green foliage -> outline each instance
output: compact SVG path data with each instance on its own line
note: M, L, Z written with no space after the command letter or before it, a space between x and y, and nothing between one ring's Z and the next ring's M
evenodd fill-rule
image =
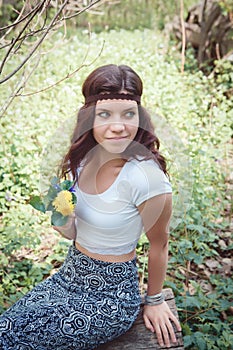
M63 197L62 202L62 206L64 211L64 204L66 205L66 209L73 210L74 206L72 205L77 203L77 199L72 187L74 184L74 182L69 180L63 180L61 183L59 178L53 177L50 181L50 185L48 190L45 196L34 196L30 199L29 203L35 209L44 213L47 211L52 211L51 220L51 224L57 226L62 226L66 224L68 219L68 214L64 215L56 209L53 202L58 197L59 192L64 191L70 192L71 196L71 203ZM71 209L69 208L72 204Z
M44 278L49 275L51 270L53 266L47 262L35 262L30 259L16 260L12 263L12 257L3 262L10 263L10 265L6 265L4 264L4 268L0 271L1 284L0 295L1 299L0 312L4 311L4 308L10 306L30 290L38 283Z
M88 49L88 57L82 69L68 80L42 93L16 98L1 119L0 168L0 215L1 271L0 280L1 310L5 309L37 283L49 275L51 269L56 270L62 263L68 243L61 239L60 243L50 244L51 248L48 254L43 255L47 241L56 235L51 229L47 215L36 211L29 205L30 196L39 196L49 187L49 179L57 173L58 166L67 148L76 118L76 110L82 105L81 86L84 77L97 66L108 63L127 64L139 72L144 82L143 104L150 110L157 134L161 141L161 148L168 160L169 170L174 192L174 215L175 219L172 223L170 246L170 256L166 286L172 287L176 297L176 301L182 323L186 349L230 349L232 338L230 330L232 320L229 311L232 282L229 275L223 271L222 256L226 257L230 256L230 241L227 235L230 230L229 192L227 182L229 177L230 139L232 134L233 100L229 93L232 76L228 63L216 64L216 73L208 77L196 70L189 71L190 67L186 66L185 74L180 75L176 49L173 45L167 50L168 45L162 35L154 31L147 30L130 32L122 30L98 33L93 33L89 43L87 31L77 31L66 40L60 32L54 36L55 48L51 41L43 45L40 52L47 52L41 58L40 64L25 89L20 90L23 94L37 91L54 83L81 65L83 59ZM139 269L142 283L146 282L147 274L146 258L148 247L148 243L144 235L136 248L139 255ZM17 74L0 92L1 101L5 103L20 78ZM6 70L12 69L21 57L14 55ZM209 260L216 262L216 268L212 270L207 265ZM220 248L219 241L222 237L227 243L225 248ZM99 56L102 45L103 49Z
M14 5L12 7L12 2L5 2L0 4L0 27L3 27L10 24L18 17L18 13L22 8L24 4L24 1L22 0L16 0L18 1L14 1Z
M231 349L233 338L231 330L232 322L232 316L230 317L224 322L223 318L223 314L227 312L231 305L231 303L228 297L233 287L233 283L230 278L224 279L221 282L216 280L216 276L211 276L216 284L216 288L214 292L206 294L197 282L191 282L195 290L195 295L186 295L182 297L178 297L177 300L179 307L186 310L186 314L180 313L181 319L184 323L183 331L185 335L184 340L185 348L198 349ZM189 328L187 324L191 325Z
M225 16L229 15L231 14L232 16L233 10L233 4L231 0L218 0L219 3Z
M100 11L98 15L95 10L94 13L90 12L81 14L78 18L74 20L74 25L78 24L78 27L88 27L89 22L93 31L100 32L103 30L110 30L114 29L117 30L122 29L131 30L147 28L151 29L156 27L160 29L163 29L167 23L173 19L175 15L179 15L179 3L172 0L166 0L166 6L164 6L164 1L160 0L123 0L125 1L114 2L107 4L100 5ZM184 0L185 11L187 12L188 8L196 2L195 0Z
M218 89L221 89L224 93L224 95L230 98L233 96L233 62L229 59L230 60L224 59L226 60L220 60L215 62L215 67L214 72L216 84Z
M46 212L46 209L44 204L43 201L42 201L40 196L35 196L30 200L29 204L33 206L32 207L39 211L40 211L44 213Z
M166 0L166 6L164 6L164 1L160 0L126 0L122 1L112 2L100 4L97 9L94 8L89 11L83 13L73 19L69 23L80 28L88 28L89 22L91 25L92 31L99 32L103 30L120 29L124 29L131 30L147 28L156 28L163 29L166 23L167 23L173 19L175 15L179 15L179 3L172 0ZM13 22L24 5L24 1L13 1L12 4L3 4L0 8L0 25L1 27L9 24ZM184 0L184 8L186 13L190 6L197 2L194 0ZM46 15L49 16L53 16L55 8L51 7ZM225 9L225 1L222 7Z

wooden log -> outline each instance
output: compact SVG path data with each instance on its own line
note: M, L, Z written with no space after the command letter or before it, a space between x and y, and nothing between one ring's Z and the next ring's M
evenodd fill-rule
M190 43L195 50L195 55L198 61L198 64L201 69L208 74L210 73L207 65L213 68L215 67L214 61L224 57L229 59L233 46L233 39L232 35L233 29L233 23L231 19L230 9L226 11L222 11L219 1L213 0L202 0L188 10L188 14L185 20L185 31L186 47ZM180 42L182 38L182 28L180 19L177 15L172 22L166 25L166 30Z
M159 346L157 340L156 335L150 331L145 327L142 315L143 311L143 303L141 309L139 315L137 319L129 331L128 331L123 335L119 337L112 341L98 347L96 350L143 350L141 349L147 350L151 349L155 350L160 349L167 349L169 348ZM172 312L173 312L177 318L178 316L174 298L174 294L170 288L163 289L165 295L165 299L169 306ZM182 350L184 349L183 341L181 332L179 332L175 329L177 340L177 344L171 346L169 349Z

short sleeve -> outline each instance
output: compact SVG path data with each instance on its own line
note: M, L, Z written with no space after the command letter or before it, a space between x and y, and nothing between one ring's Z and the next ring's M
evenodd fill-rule
M130 178L129 180L131 188L131 194L133 203L137 206L141 204L145 201L155 196L167 193L172 193L172 188L167 176L164 173L155 162L154 160L145 160L141 161L132 161L131 168L129 174Z

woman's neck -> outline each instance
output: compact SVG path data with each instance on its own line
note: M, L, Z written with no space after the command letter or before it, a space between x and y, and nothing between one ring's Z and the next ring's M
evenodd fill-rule
M103 149L98 151L97 151L94 156L94 163L98 166L102 166L106 165L114 167L121 167L125 164L126 160L127 159L123 158L121 154L116 154L110 153Z

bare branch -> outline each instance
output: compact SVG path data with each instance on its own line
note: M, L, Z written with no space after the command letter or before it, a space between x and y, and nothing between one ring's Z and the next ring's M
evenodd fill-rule
M4 78L1 81L0 79L0 84L5 82L8 80L21 69L30 58L37 49L41 44L45 38L51 28L58 17L67 4L69 0L66 0L56 14L50 23L45 32L28 55L21 63L20 65Z
M185 27L184 18L184 5L183 0L180 0L180 17L182 32L182 44L181 61L181 73L184 73L185 55L186 39Z
M15 23L22 17L27 4L27 1L26 1L19 14L15 21L14 23L13 21L13 26L10 26L10 27L0 39L0 42L4 40L7 35L9 35L9 34L15 26ZM5 47L8 46L7 44ZM0 31L2 30L1 28Z
M42 36L37 42L30 52L17 68L15 68L12 72L2 79L0 80L0 84L5 82L8 80L22 68L41 44L49 32L54 26L59 25L63 23L68 19L75 17L88 10L101 1L99 0L91 1L86 7L82 8L77 12L71 15L67 16L63 15L63 18L58 19L60 15L66 7L69 2L68 0L64 1L52 20L46 28L45 26L46 18L42 27L36 30L32 30L28 33L23 36L22 35L25 31L25 30L32 21L37 13L39 18L43 17L41 15L45 9L47 9L48 5L52 0L48 0L48 4L44 7L46 0L44 0L35 8L31 12L31 18L29 19L15 39L11 42L10 47L7 52L4 58L0 67L0 73L1 73L6 62L10 54L18 41L21 41L15 50L16 52L21 46L24 40L30 36L34 36L40 32L43 32ZM40 9L41 13L39 14Z
M25 24L22 29L19 33L17 37L13 40L11 45L4 58L1 64L0 69L0 73L1 75L4 66L7 59L14 47L16 43L20 38L25 29L27 28L30 23L36 15L40 9L40 8L44 3L47 0L44 0L36 10L31 17ZM6 80L8 80L7 78ZM1 80L0 82L1 84ZM3 80L2 82L4 82Z
M38 58L34 66L29 74L25 77L25 71L22 75L21 79L16 86L15 90L14 91L10 96L8 100L6 101L5 105L1 108L0 115L0 120L4 115L4 114L12 102L19 92L26 84L26 83L34 72L38 66L39 65L40 57L39 55Z
M97 4L101 2L107 2L110 0L97 0L91 3L77 12L69 16L64 16L59 20L54 22L53 27L57 26L58 24L61 25L63 21L76 17L86 11L87 11L93 7L97 7L101 4L97 5ZM32 37L39 33L44 31L47 30L48 27L46 27L42 26L42 28L35 30L31 30L30 33L28 33L18 39L16 37L15 41L24 39L30 37ZM9 42L11 43L5 44L6 45L0 47L0 49L4 48L11 45L13 43ZM95 12L95 14L100 14L100 12ZM113 4L118 3L118 1L114 2L113 3ZM68 6L67 8L67 12L69 10ZM49 0L49 2L52 2L52 0ZM68 2L67 7L69 4ZM77 3L76 6L77 8Z
M90 3L89 5L77 12L69 16L61 18L60 21L61 21L73 18L79 15L87 10L98 3L99 2L102 0L95 0L95 1Z
M21 11L19 15L15 21L15 22L4 27L1 27L0 30L1 31L17 26L18 24L22 22L28 17L35 11L38 10L36 9L42 5L40 3L31 10L30 12L20 19L19 19L24 11L25 9L26 4L25 2L24 6Z
M36 27L40 19L40 18L44 18L42 16L43 12L45 12L45 17L43 21L43 23L41 27L41 30L43 30L46 24L47 16L47 11L50 4L51 0L47 0L44 2L44 4L41 8L41 10L38 14L36 24L35 22L34 27ZM29 37L29 35L25 35L27 36L24 36L17 40L20 40L20 42L19 44L13 52L13 54L17 52L21 47L21 46L25 39ZM34 29L30 29L30 32L31 36L34 36L35 31ZM47 1L47 5L46 2Z
M18 94L18 93L14 96L21 96L26 97L34 95L48 90L58 85L62 82L72 77L73 76L82 69L82 68L91 66L98 58L102 53L104 46L105 42L103 42L103 44L97 56L89 63L85 63L86 60L88 56L89 52L90 44L85 55L83 62L80 66L70 73L67 74L67 75L56 82L44 88L37 91L24 94Z

